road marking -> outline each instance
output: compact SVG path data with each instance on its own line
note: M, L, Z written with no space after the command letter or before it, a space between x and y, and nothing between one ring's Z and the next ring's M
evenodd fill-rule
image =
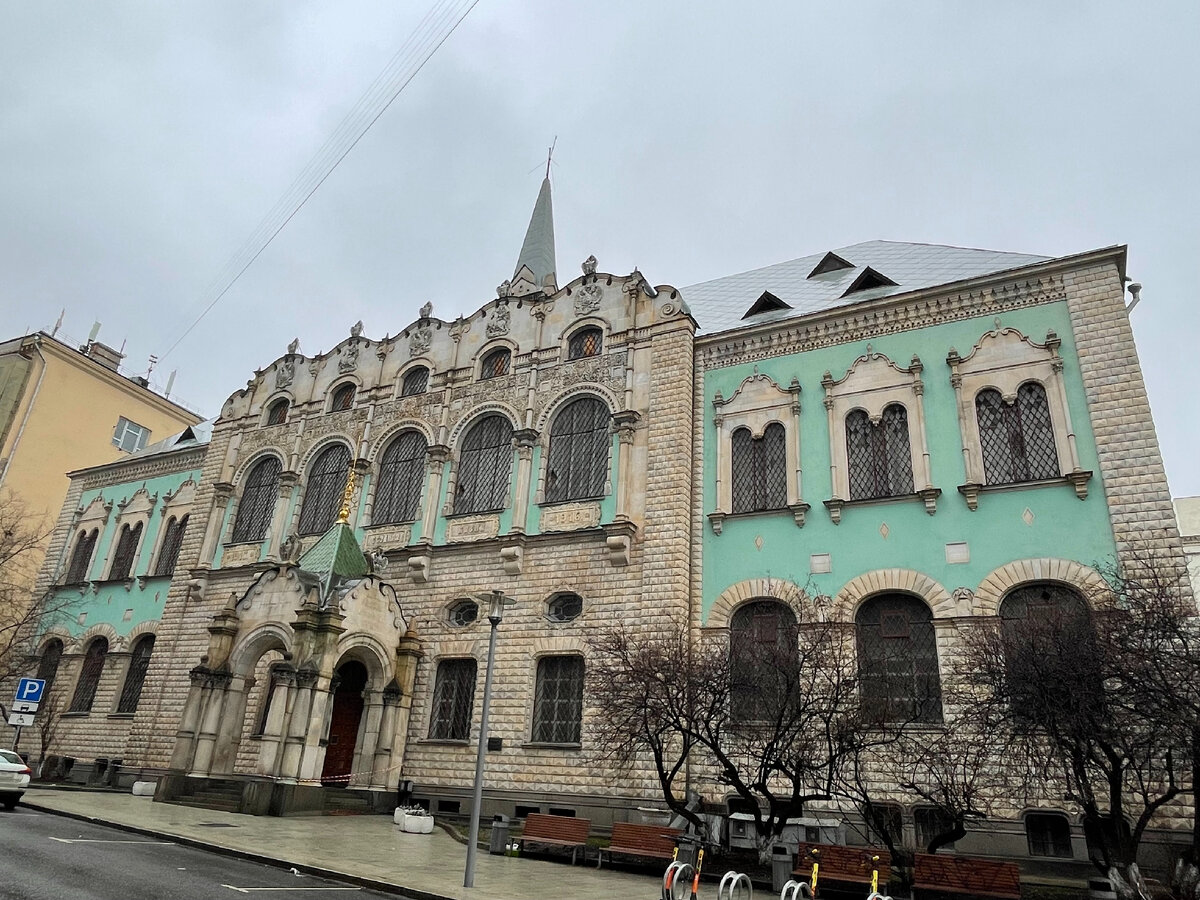
M362 891L360 887L255 887L239 887L223 883L223 887L242 893L273 891Z
M140 840L110 840L88 839L67 839L55 837L51 837L48 839L67 844L89 843L108 844L144 844L167 845L173 845L174 842Z

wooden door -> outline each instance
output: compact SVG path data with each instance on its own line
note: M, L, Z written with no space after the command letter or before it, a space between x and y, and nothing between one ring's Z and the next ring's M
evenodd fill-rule
M329 735L322 774L322 782L334 786L346 786L352 771L359 726L364 707L363 693L366 687L367 675L365 667L356 662L348 662L337 671L339 682L334 694Z

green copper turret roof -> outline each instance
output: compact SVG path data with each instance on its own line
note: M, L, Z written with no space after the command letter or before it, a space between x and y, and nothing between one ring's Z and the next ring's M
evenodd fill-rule
M299 561L301 569L311 573L323 575L330 574L345 578L359 578L369 574L368 564L350 526L342 521L333 525L316 544L303 554Z
M528 266L533 273L538 288L545 287L547 275L555 285L557 284L553 216L550 179L546 176L542 183L514 272L514 276L521 271L522 266Z

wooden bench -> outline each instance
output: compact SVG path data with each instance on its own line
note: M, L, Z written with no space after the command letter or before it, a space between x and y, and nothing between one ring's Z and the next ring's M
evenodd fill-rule
M526 818L519 844L523 853L526 842L552 846L569 847L572 851L572 865L574 865L577 853L583 849L586 862L586 844L590 827L590 819L535 813L530 813Z
M873 870L878 871L878 882L881 892L891 878L890 855L886 850L868 847L851 847L836 845L801 843L798 850L796 867L793 873L801 881L809 881L814 860L819 863L818 876L820 881L848 882L858 884L870 884Z
M624 823L613 823L611 842L609 847L600 849L597 855L597 868L601 867L604 853L608 853L611 860L612 854L661 859L672 859L674 855L674 837L679 834L680 830L659 826Z
M947 855L915 854L913 888L919 892L916 896L924 898L942 896L958 898L1002 898L1006 900L1019 900L1021 893L1018 867L1015 863Z

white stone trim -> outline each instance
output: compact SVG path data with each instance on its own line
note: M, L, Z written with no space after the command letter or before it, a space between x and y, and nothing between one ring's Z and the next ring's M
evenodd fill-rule
M711 607L705 620L704 627L709 629L728 628L735 610L746 602L759 599L776 599L795 609L808 599L808 595L801 586L785 579L768 577L760 577L744 580L728 587L722 592Z
M1078 590L1091 607L1110 599L1110 587L1104 579L1095 569L1076 561L1057 558L1046 557L1012 561L994 570L983 579L975 590L972 605L972 614L983 616L999 616L999 607L1005 596L1014 589L1024 584L1042 582L1057 582Z
M951 594L937 581L926 574L911 569L889 568L867 572L847 582L835 596L833 602L834 616L844 617L846 621L853 621L858 609L867 599L882 593L903 593L912 595L922 600L930 607L934 619L954 617L958 609Z

